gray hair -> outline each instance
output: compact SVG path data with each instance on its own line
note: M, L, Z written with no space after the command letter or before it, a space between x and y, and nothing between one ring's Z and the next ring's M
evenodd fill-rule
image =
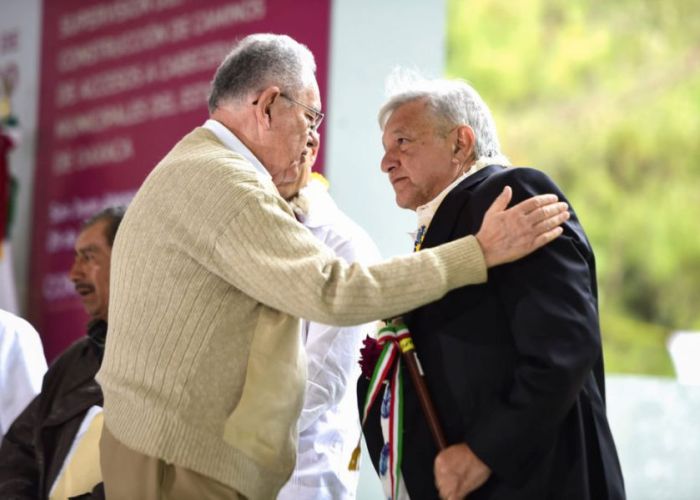
M378 113L379 126L383 130L392 113L402 105L415 100L425 100L428 106L434 113L440 124L440 132L445 133L455 126L466 124L473 129L475 136L475 158L491 158L502 157L494 120L488 107L478 93L468 84L461 80L435 79L425 79L414 71L398 68L387 77L387 100Z
M280 86L283 91L294 93L314 81L316 68L314 57L308 48L288 36L267 33L249 35L240 40L222 62L215 74L208 102L209 111L213 112L222 100L240 100L250 93L274 85Z
M115 239L118 228L124 216L126 209L124 206L109 206L98 212L84 221L81 226L81 231L86 229L101 221L106 221L105 232L105 237L110 247L112 247Z

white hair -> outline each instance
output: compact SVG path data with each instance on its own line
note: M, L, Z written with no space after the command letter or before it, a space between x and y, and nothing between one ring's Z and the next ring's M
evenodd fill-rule
M468 125L473 129L475 136L475 158L492 158L507 162L501 151L494 120L488 107L475 89L462 80L440 79L425 79L417 71L397 68L388 76L386 84L387 100L378 113L379 126L383 130L392 113L402 105L415 100L424 100L435 115L444 132L458 125Z
M316 63L313 55L307 47L286 35L265 33L249 35L240 40L222 62L215 74L208 103L210 112L213 112L221 101L231 99L242 99L250 93L274 85L280 86L283 91L294 95L315 80Z

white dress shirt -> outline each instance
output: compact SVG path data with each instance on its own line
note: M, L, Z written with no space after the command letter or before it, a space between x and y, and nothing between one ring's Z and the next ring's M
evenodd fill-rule
M236 135L218 121L213 119L209 119L204 123L203 127L213 132L219 141L231 150L242 155L246 160L250 162L257 171L265 178L271 178L270 174L260 161L245 145Z
M357 408L355 385L360 372L358 362L359 350L366 335L375 333L376 325L371 324L349 327L336 327L302 320L302 340L307 354L308 372L304 405L298 425L299 433L297 463L291 478L278 495L279 500L318 499L355 499L359 472L348 470L349 461L360 436L359 413ZM366 232L339 210L322 183L312 180L301 192L308 209L304 212L293 205L298 218L317 238L348 262L374 263L380 260L379 252Z
M0 439L4 436L15 419L41 390L42 379L47 367L40 338L35 329L26 320L0 309Z

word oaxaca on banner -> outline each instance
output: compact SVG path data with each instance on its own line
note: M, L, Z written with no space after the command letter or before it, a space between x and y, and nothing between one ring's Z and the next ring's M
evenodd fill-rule
M328 62L330 0L307 1L302 9L293 0L142 0L100 1L64 0L44 2L38 151L35 190L30 307L31 317L42 334L47 358L51 359L84 333L87 319L67 274L72 263L74 242L81 222L108 204L127 204L149 172L178 139L208 118L206 102L213 73L236 39L255 32L285 33L307 45L316 56L321 94L325 96Z

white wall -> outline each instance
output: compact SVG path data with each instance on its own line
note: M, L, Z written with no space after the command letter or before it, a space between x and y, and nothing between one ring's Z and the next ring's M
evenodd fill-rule
M330 75L327 108L329 112L327 134L325 138L325 171L331 184L331 193L341 208L370 233L385 257L411 252L412 242L406 233L415 229L414 213L395 207L393 189L379 167L382 154L381 135L376 117L384 98L384 81L389 72L397 65L417 68L427 76L443 76L445 63L446 1L396 0L371 1L367 0L335 0L332 9Z
M696 500L700 498L700 425L698 421L700 410L700 385L684 385L673 379L647 376L623 375L608 375L606 379L607 393L607 413L621 464L628 500Z

